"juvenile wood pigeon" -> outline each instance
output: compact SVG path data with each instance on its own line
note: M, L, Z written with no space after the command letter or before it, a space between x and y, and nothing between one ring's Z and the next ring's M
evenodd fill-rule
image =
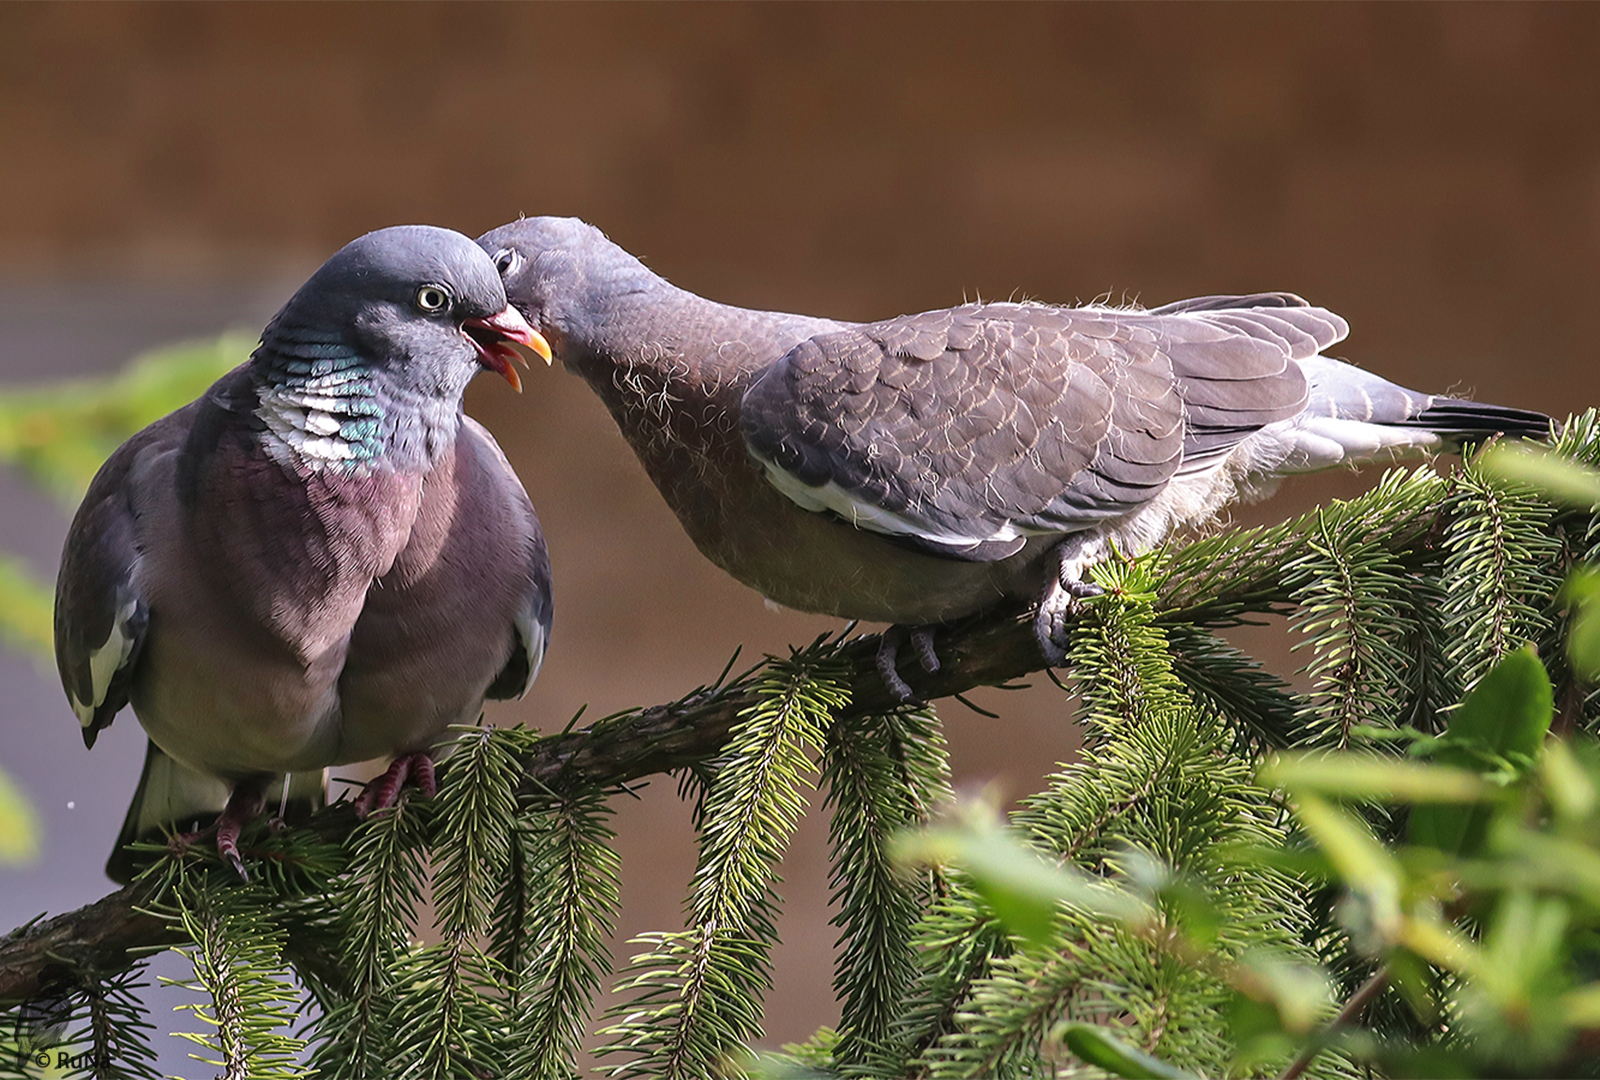
M1145 551L1177 527L1200 524L1236 498L1262 498L1282 475L1408 452L1437 450L1491 435L1546 436L1551 422L1542 414L1416 393L1322 354L1348 333L1344 319L1288 293L1198 298L1149 310L979 302L864 324L740 309L705 300L666 282L594 228L576 219L534 218L503 226L478 239L504 277L509 299L602 400L700 551L732 575L783 606L859 619L921 627L976 612L1008 596L1037 598L1036 636L1048 662L1063 661L1066 619L1088 591L1082 572L1111 550ZM895 634L878 658L886 680L903 698L911 692L894 669ZM925 666L937 666L925 633L918 641Z
M529 345L548 359L549 348L508 303L492 261L464 235L434 227L406 226L375 231L350 243L320 268L269 323L253 356L191 403L136 434L115 452L95 477L67 535L57 586L54 635L60 676L88 746L129 702L152 741L143 778L124 827L123 842L220 807L217 848L240 872L239 828L260 813L270 783L288 783L283 798L318 798L323 767L398 754L399 760L364 796L366 807L390 803L409 773L430 786L433 748L450 725L475 721L485 698L519 696L530 686L543 660L552 612L547 550L531 502L489 432L462 413L462 395L475 373L488 368L519 387L510 341ZM127 859L115 853L108 872L125 875Z

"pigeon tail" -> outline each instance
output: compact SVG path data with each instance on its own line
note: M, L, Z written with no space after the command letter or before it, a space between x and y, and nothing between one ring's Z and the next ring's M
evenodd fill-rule
M1282 424L1268 426L1250 440L1258 456L1255 471L1271 475L1313 471L1342 464L1393 458L1415 452L1453 452L1496 436L1538 439L1550 437L1552 419L1538 412L1427 394L1405 388L1348 363L1319 355L1299 361L1308 379L1307 403L1301 414Z
M1398 422L1395 426L1419 428L1435 433L1454 448L1469 445L1500 435L1510 438L1539 440L1551 438L1554 425L1553 418L1538 412L1459 399L1435 397L1429 406L1410 419Z

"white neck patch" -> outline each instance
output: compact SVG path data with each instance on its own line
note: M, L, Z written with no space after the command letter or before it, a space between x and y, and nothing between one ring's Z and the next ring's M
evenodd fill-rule
M322 387L316 379L294 386L266 386L261 389L256 414L276 437L276 443L269 443L269 450L279 457L278 446L286 447L293 457L314 470L363 457L364 445L347 440L341 434L344 421L350 417L350 402L341 395L327 393L331 387L348 381L342 378Z

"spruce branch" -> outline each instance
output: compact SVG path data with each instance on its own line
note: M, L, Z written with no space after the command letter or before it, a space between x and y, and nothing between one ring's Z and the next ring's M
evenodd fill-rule
M604 1031L612 1039L601 1053L634 1055L611 1070L616 1077L662 1076L672 1080L695 1080L742 1071L732 1058L744 1054L743 1044L760 1035L760 1004L770 983L770 947L775 938L775 867L806 804L802 789L812 786L809 755L820 750L826 725L849 700L837 686L838 664L800 654L772 662L756 681L757 702L741 717L724 754L717 759L704 801L700 857L691 886L692 925L683 932L642 936L647 951L635 958L617 989L618 995L637 995L612 1008L619 1021Z
M1393 725L1392 704L1405 700L1407 657L1401 646L1409 629L1409 587L1406 573L1392 553L1349 527L1338 515L1319 515L1318 529L1306 553L1287 567L1298 607L1292 625L1305 638L1295 648L1311 647L1312 657L1305 670L1314 687L1299 719L1308 742L1344 749L1357 725L1387 721Z
M510 1030L502 1004L497 966L473 942L452 935L442 942L412 951L396 967L393 1011L393 1058L380 1075L413 1080L431 1080L436 1077L504 1076L505 1042Z
M93 971L124 971L143 959L140 950L177 944L184 940L181 931L148 907L156 891L152 885L141 880L81 908L50 919L30 922L0 941L0 1004L15 1007L76 989L91 980Z
M140 995L148 986L143 965L101 978L90 972L78 990L37 1000L17 1012L0 1032L0 1076L8 1080L27 1080L46 1075L90 1078L94 1080L160 1080L151 1038L154 1029Z
M612 929L619 896L619 859L610 844L613 834L602 792L556 797L519 831L528 868L528 903L522 935L532 953L525 962L511 970L519 974L516 1028L523 1033L512 1059L510 1074L546 1080L562 1080L578 1074L575 1061L588 1016L588 1010L611 963L605 942Z
M509 1026L499 987L499 966L479 948L478 938L491 927L491 911L506 880L516 816L514 787L519 772L511 747L516 737L479 725L460 730L438 797L432 881L436 922L442 941L411 952L398 963L392 994L391 1027L392 1057L383 1072L388 1076L425 1078L468 1075L501 1075L508 1048L504 1035Z
M900 1017L892 1027L890 1045L899 1058L886 1073L921 1080L929 1075L928 1056L946 1035L955 1030L958 1014L979 982L988 976L993 963L1011 954L1010 942L995 917L980 904L971 888L956 874L949 882L949 893L936 899L915 926L912 944L919 965Z
M1178 709L1190 708L1188 696L1175 674L1164 630L1155 623L1154 610L1156 580L1149 566L1117 562L1094 567L1094 580L1106 590L1105 595L1089 605L1074 627L1068 665L1084 706L1085 748L1114 743L1127 730Z
M1449 501L1445 482L1427 470L1392 472L1371 492L1274 527L1226 532L1167 550L1152 558L1157 625L1228 626L1255 614L1290 611L1295 587L1284 566L1310 552L1321 525L1332 517L1390 555L1399 571L1412 572L1437 559L1437 545L1459 504ZM540 798L550 793L607 790L659 773L701 768L725 748L738 718L760 701L755 683L768 668L760 664L752 672L693 691L678 701L607 717L584 728L537 740L517 754L518 798ZM150 882L137 882L81 909L26 926L0 941L0 1002L30 1000L54 986L76 985L85 969L111 973L131 966L140 948L174 944L181 936L160 918L144 911L156 893ZM904 674L916 693L930 701L985 685L1003 684L1042 669L1026 608L1014 604L939 628L933 637L942 668L931 676L913 667ZM883 714L898 707L876 670L877 637L819 640L805 655L838 665L837 685L850 702L837 710L840 717ZM337 803L295 833L340 842L357 824L347 803ZM314 949L300 950L293 934L286 947L297 965L317 963ZM246 837L247 858L264 846L252 833ZM1560 520L1588 522L1588 515L1568 514Z
M1527 490L1492 481L1469 463L1458 476L1444 542L1447 555L1443 572L1445 594L1446 657L1451 667L1463 674L1463 689L1469 689L1506 653L1539 636L1542 614L1560 583L1552 569L1563 553L1553 525L1558 513L1546 500Z
M915 924L937 888L926 869L916 878L896 870L889 857L889 840L898 831L927 823L929 807L948 798L948 769L941 730L930 710L838 721L829 729L823 772L832 812L829 835L832 853L831 898L840 910L830 922L841 929L833 986L842 1008L833 1060L867 1076L894 1076L898 1071L888 1066L891 1031L917 968L911 939Z
M515 786L519 771L506 739L493 727L479 726L460 731L451 756L454 767L448 771L437 802L441 825L436 845L433 881L434 902L440 930L448 936L469 940L485 930L505 876L511 849L511 829L516 817Z
M532 867L539 857L540 850L534 839L535 826L523 815L519 815L511 826L505 883L491 916L488 951L508 978L507 1010L514 1015L522 1008L525 981L520 977L529 964L530 932L538 929L531 919L532 891Z
M931 1079L1052 1076L1055 1070L1046 1067L1045 1043L1047 1034L1096 974L1079 949L1068 947L1057 950L1020 952L996 961L990 973L975 986L968 1002L960 1009L955 1029L927 1052L919 1064Z
M1407 592L1402 601L1404 607L1402 639L1399 646L1405 658L1404 675L1407 693L1404 708L1396 718L1397 723L1424 732L1436 733L1442 729L1444 712L1463 697L1458 673L1446 660L1447 631L1444 613L1446 593L1440 582L1442 553L1437 565L1430 565L1425 572L1410 574L1407 579Z
M335 889L339 929L341 978L336 993L328 994L323 1015L317 1026L318 1045L313 1059L322 1075L358 1077L383 1074L391 1057L393 989L390 974L406 953L422 890L427 819L432 809L421 800L404 797L395 807L373 816L356 830L349 872ZM291 949L298 966L302 953Z
M97 1080L132 1080L160 1075L156 1068L156 1054L150 1041L155 1028L149 1021L139 993L147 986L140 977L142 971L136 968L94 983L86 995L86 1020L81 1030L68 1038L68 1045L88 1045L90 1055L89 1076Z
M1149 892L1163 916L1154 927L1113 926L1069 906L1058 913L1055 941L991 960L987 973L974 980L939 1038L921 1051L914 1074L938 1077L1048 1074L1056 1052L1050 1034L1062 1019L1116 1016L1146 1051L1197 1063L1210 1075L1227 1068L1231 1046L1219 1013L1231 990L1225 973L1232 959L1253 951L1305 956L1297 935L1309 925L1296 881L1271 868L1241 864L1226 854L1235 844L1281 842L1284 835L1269 794L1254 785L1246 758L1227 752L1230 735L1216 717L1197 707L1176 677L1165 634L1155 620L1147 569L1123 565L1102 568L1099 581L1107 590L1075 628L1071 657L1088 728L1097 733L1079 762L1063 769L1013 817L1036 850L1091 872L1128 881ZM1187 962L1197 951L1188 944L1184 895L1202 895L1219 916L1206 932L1208 963ZM947 963L961 953L947 947Z
M1222 637L1203 627L1170 621L1161 623L1167 637L1173 670L1197 705L1225 719L1236 733L1242 751L1285 748L1296 743L1300 731L1297 706L1286 683Z
M202 1048L197 1060L223 1068L224 1080L292 1080L309 1075L297 1060L306 1043L286 1033L297 1019L299 1000L282 956L285 935L268 909L270 897L259 885L221 884L204 872L195 879L185 875L171 894L178 907L177 922L191 946L177 949L193 963L193 979L178 981L174 984L201 994L211 1002L180 1005L213 1030L180 1035Z

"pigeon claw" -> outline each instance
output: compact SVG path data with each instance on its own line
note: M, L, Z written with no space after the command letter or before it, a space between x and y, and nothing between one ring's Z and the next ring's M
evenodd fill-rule
M1065 664L1070 643L1070 626L1085 610L1084 600L1103 594L1104 590L1094 584L1077 580L1060 581L1053 580L1040 601L1034 623L1035 638L1047 666L1059 667Z
M355 802L355 811L358 818L363 820L373 813L394 806L403 787L409 779L430 799L437 793L437 787L434 762L427 752L417 752L396 757L385 773L369 782Z
M241 857L238 846L243 827L260 816L264 808L265 778L251 777L236 784L222 813L216 821L216 845L219 856L232 867L243 881L249 882L249 876Z
M880 677L892 696L903 705L921 701L910 686L897 672L897 661L900 648L908 639L916 650L922 667L929 675L940 671L940 664L932 639L933 627L924 625L911 627L897 624L888 628L881 637L876 659L876 664Z
M248 883L249 876L238 850L238 829L233 829L231 833L219 831L217 841L219 855L234 869L242 881Z
M1082 579L1089 566L1109 552L1108 542L1097 536L1079 536L1066 539L1053 549L1055 568L1041 591L1033 626L1036 641L1047 666L1054 668L1065 664L1070 643L1070 626L1085 610L1084 600L1103 594L1104 589Z

